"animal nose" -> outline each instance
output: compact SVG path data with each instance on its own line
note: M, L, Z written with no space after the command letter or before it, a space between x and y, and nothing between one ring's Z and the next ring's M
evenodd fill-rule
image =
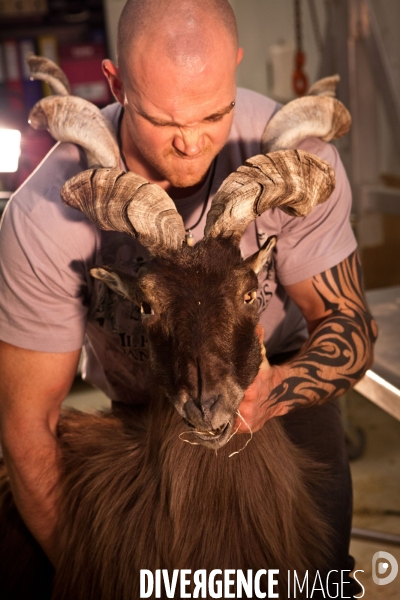
M199 408L203 415L206 421L211 420L212 413L212 409L220 399L221 395L213 395L203 399L201 399Z
M185 404L186 422L194 427L204 427L205 423L212 427L212 420L221 397L221 395L215 394L214 395L210 395L201 399L191 397Z

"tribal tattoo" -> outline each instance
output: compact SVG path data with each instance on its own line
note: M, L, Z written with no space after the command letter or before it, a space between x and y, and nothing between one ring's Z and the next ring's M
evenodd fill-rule
M371 364L373 345L377 336L377 326L367 307L363 291L361 266L358 253L355 252L337 266L313 278L313 287L323 302L327 315L312 333L299 355L282 366L287 375L280 384L273 389L267 401L272 406L285 401L290 405L290 409L321 404L346 392L360 379Z

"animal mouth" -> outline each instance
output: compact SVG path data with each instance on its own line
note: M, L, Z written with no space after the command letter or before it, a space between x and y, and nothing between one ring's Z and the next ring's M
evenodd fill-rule
M189 428L191 433L192 433L201 440L213 443L214 442L220 442L223 437L227 433L230 426L230 422L225 423L221 425L217 428L209 430L197 428L186 419L184 418L184 422Z

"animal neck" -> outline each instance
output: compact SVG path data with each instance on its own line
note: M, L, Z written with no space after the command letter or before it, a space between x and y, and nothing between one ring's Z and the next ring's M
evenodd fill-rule
M149 469L156 469L161 476L157 502L160 512L169 524L169 534L171 541L171 565L195 565L199 568L213 569L217 563L218 568L243 568L256 564L282 569L281 573L296 567L299 573L299 547L307 547L307 562L314 553L316 565L321 555L321 541L328 530L318 517L318 510L310 499L306 481L321 479L321 470L290 443L278 419L271 420L250 438L250 434L236 435L222 448L216 452L200 445L194 445L195 441L172 406L160 396L151 411L147 460ZM230 514L230 520L220 518L225 514ZM310 526L310 514L314 515Z

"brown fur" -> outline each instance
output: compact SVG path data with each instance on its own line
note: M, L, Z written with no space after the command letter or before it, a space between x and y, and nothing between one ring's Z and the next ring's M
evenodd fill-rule
M179 436L196 442L195 431L189 431L167 397L188 421L210 429L227 418L231 429L243 392L254 377L260 362L260 346L254 330L257 319L257 305L246 306L242 296L256 285L255 275L240 258L239 250L228 240L206 240L194 249L187 249L169 259L157 259L139 283L144 299L156 307L155 315L145 321L149 337L154 375L163 392L146 408L126 408L120 413L92 415L76 412L63 413L58 432L62 455L62 501L59 533L62 552L54 580L53 600L131 600L139 598L139 569L243 569L279 569L280 597L285 597L287 571L323 570L327 563L330 533L313 498L323 470L290 442L277 419L269 420L238 455L228 456L244 447L249 435L236 435L213 451L201 445L186 444ZM3 473L0 494L1 519L4 544L0 544L0 556L4 561L1 577L14 573L4 589L14 590L5 600L17 600L19 588L29 589L28 581L32 573L31 588L37 586L38 568L49 584L49 565L37 566L43 556L19 518L11 499L7 478ZM15 576L15 560L26 572L25 582ZM187 394L186 402L179 404L182 392ZM216 402L205 409L210 399Z
M236 436L216 454L201 446L192 446L181 441L179 433L186 431L179 416L165 400L142 416L133 411L121 420L118 416L88 415L76 412L65 414L60 421L59 430L64 462L62 522L60 532L63 553L55 579L53 600L128 600L139 597L139 569L212 568L258 569L279 568L280 596L285 597L287 570L297 569L299 575L306 570L323 569L327 560L328 532L310 495L310 487L321 474L317 466L290 443L277 420L269 421L261 431L257 432L244 451L229 458L229 454L243 447L248 436Z
M229 458L229 454L243 447L247 436L236 436L216 454L203 447L185 444L178 435L186 430L173 408L163 400L157 408L140 415L136 410L124 415L89 415L77 412L65 413L60 422L59 431L64 463L62 522L60 528L62 555L55 579L53 600L126 600L139 597L139 570L162 568L247 569L280 568L280 595L285 598L287 570L296 569L299 575L306 570L323 569L326 564L329 533L310 494L310 488L321 475L320 468L290 443L277 420L269 421L253 438L244 451ZM12 579L4 589L17 589L16 595L1 595L7 600L47 598L51 571L40 549L24 526L13 505L5 473L1 477L2 528L2 584L5 574Z

